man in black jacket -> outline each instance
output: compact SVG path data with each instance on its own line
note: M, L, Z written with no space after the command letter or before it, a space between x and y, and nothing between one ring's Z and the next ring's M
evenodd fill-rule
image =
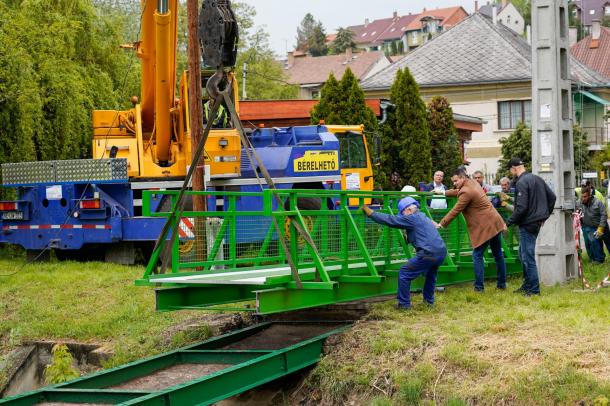
M521 159L514 157L509 162L509 169L514 178L515 192L515 199L514 212L507 222L509 226L514 224L519 226L519 255L522 263L524 274L524 280L522 286L514 292L525 294L527 296L540 294L539 281L535 255L536 240L540 229L545 221L552 213L557 198L554 193L542 178L527 172Z

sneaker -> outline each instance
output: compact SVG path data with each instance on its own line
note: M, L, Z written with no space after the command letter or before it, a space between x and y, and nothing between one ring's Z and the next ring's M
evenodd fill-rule
M527 297L536 296L534 295L540 296L540 292L534 292L528 291L524 291L523 294L523 296Z
M513 291L513 293L520 294L525 293L526 291L524 287L522 286L517 289Z
M411 309L411 306L405 306L398 304L397 304L394 306L395 310L403 311L407 311Z
M497 286L497 289L500 290L506 290L506 285L502 286Z
M474 290L473 288L474 292L479 293L484 293L484 289L478 288L474 288Z

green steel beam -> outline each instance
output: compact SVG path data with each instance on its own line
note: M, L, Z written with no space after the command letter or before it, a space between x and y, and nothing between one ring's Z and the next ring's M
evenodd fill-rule
M349 327L343 323L315 322L316 326L327 324L328 330L316 336L277 350L233 350L220 348L239 342L265 330L276 324L291 325L307 325L313 323L263 323L243 329L177 350L76 379L62 384L51 386L10 398L0 400L0 405L21 406L32 406L43 402L119 404L124 405L156 405L171 406L208 405L227 398L317 363L322 353L323 345L327 337L340 332ZM108 389L106 388L128 382L137 377L144 377L170 366L183 363L218 363L231 365L223 369L171 387L159 390L128 390Z

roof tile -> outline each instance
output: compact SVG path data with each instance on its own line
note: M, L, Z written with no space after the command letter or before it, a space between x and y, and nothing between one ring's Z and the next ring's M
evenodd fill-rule
M494 25L488 17L475 13L423 45L403 58L363 81L361 85L365 90L390 88L398 69L408 67L418 84L423 87L485 83L531 81L531 47L524 39L502 24ZM588 84L604 85L609 84L609 80L571 58L571 71L573 79Z
M382 58L386 58L383 52L378 51L355 53L351 60L347 61L345 54L315 57L308 56L295 58L293 65L286 69L289 82L295 84L317 84L325 82L328 78L331 71L339 81L348 66L359 80L368 73L373 65Z
M610 78L610 29L605 27L601 27L600 37L597 44L597 47L592 47L593 43L592 36L590 35L586 37L571 47L570 52L573 57L589 67L605 76Z

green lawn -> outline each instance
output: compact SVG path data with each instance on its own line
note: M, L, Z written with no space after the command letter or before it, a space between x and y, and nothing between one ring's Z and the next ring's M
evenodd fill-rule
M316 404L350 404L393 405L434 404L459 405L466 404L565 405L590 404L603 405L610 397L610 287L594 293L579 293L580 284L575 281L567 285L543 289L542 296L527 298L511 292L521 284L518 278L510 280L509 291L497 291L491 281L487 283L487 291L482 294L474 293L470 285L451 287L436 296L437 302L433 309L419 305L409 312L394 310L392 301L377 305L369 316L344 335L309 377L305 389L309 391ZM593 268L586 267L586 276L597 283L610 267L605 266ZM419 304L422 295L414 295L414 302Z
M581 404L590 404L601 395L610 398L610 287L594 293L573 292L581 286L577 283L543 289L542 297L525 298L510 291L519 285L519 279L512 279L507 292L496 291L490 282L485 294L475 294L469 285L449 287L446 292L437 294L437 304L431 309L418 305L410 313L393 310L393 301L375 306L371 314L342 336L310 376L304 386L314 404L372 404L376 405L431 404ZM112 366L167 350L193 340L205 338L209 331L203 328L200 334L177 334L173 339L167 335L176 325L203 314L199 312L155 313L152 289L133 286L133 281L144 273L143 267L128 267L102 263L53 263L22 266L23 260L1 259L0 274L19 273L8 277L0 277L0 356L26 340L69 340L106 344L117 354L105 366ZM598 282L609 267L586 268L589 279ZM421 295L414 295L414 303L421 302Z

